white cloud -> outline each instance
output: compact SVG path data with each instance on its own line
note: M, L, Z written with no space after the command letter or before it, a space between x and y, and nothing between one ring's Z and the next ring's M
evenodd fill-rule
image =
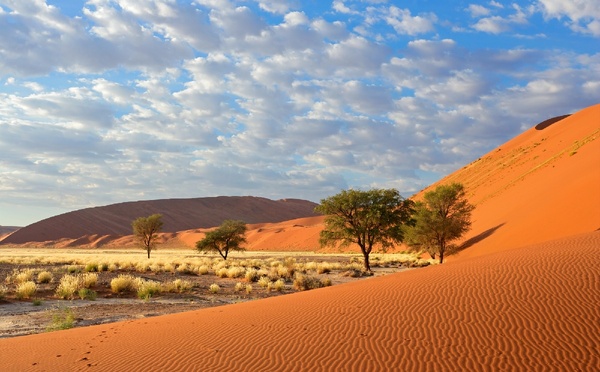
M572 30L586 34L590 34L597 37L600 37L600 2L593 0L573 0L569 1L553 0L539 0L539 4L545 17L561 19L564 17L568 18L568 23Z
M401 9L392 5L388 10L388 14L386 18L387 23L391 25L399 34L415 35L430 32L434 30L434 24L437 20L437 17L432 13L422 15L412 16L410 10L406 9Z
M490 10L487 8L481 5L477 4L470 4L467 9L470 13L472 17L476 18L477 17L485 16L490 14Z

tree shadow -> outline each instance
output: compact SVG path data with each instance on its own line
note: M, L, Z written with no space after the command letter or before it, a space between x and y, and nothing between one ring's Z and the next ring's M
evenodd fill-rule
M457 252L459 252L474 245L475 244L489 237L490 236L497 230L504 225L506 223L502 223L481 233L469 239L464 242L457 248Z
M570 114L566 115L563 115L548 119L536 125L535 128L537 130L542 130L561 120L566 118L570 116Z

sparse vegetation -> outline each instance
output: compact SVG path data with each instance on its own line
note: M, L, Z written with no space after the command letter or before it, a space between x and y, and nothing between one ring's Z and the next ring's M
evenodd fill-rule
M368 191L351 190L344 190L333 196L322 200L315 210L325 215L325 227L320 234L320 246L331 246L339 244L344 247L354 243L359 246L364 258L364 266L366 271L371 271L369 256L374 246L379 246L383 251L397 243L403 241L403 225L410 222L414 204L411 200L405 199L394 189L372 189Z
M63 330L73 328L75 324L75 315L72 309L63 307L55 310L50 313L51 321L49 325L47 326L46 331L50 332L51 331Z
M226 260L230 251L242 251L245 249L240 245L246 242L245 236L246 230L246 225L243 221L225 220L217 229L207 232L205 238L197 242L196 245L197 250L201 252L207 252L214 251L218 252L221 257Z
M17 285L15 293L17 299L28 299L32 297L37 291L37 285L35 282L31 281L25 281Z
M451 244L451 242L461 237L471 228L471 212L476 208L467 201L463 184L454 183L449 185L440 185L435 190L425 193L423 202L417 202L414 217L416 223L407 229L407 244L414 250L427 252L434 260L438 255L440 264L443 263L444 257L458 252L458 246Z
M220 287L218 284L214 283L210 285L209 290L211 293L215 294L219 292L221 288Z
M140 217L132 222L133 234L138 240L147 252L147 257L149 260L151 251L155 248L158 237L158 233L162 229L163 223L161 214L154 214L147 217Z
M52 282L53 278L53 274L51 272L47 271L42 271L38 273L37 278L37 282L40 283L48 283Z

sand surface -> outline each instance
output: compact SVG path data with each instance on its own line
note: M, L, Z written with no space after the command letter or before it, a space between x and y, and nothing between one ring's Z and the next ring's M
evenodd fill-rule
M5 371L64 371L93 369L107 371L209 370L214 371L251 370L261 371L306 370L366 371L371 370L513 370L544 371L555 370L599 371L600 278L598 272L600 232L594 232L532 246L322 289L262 300L166 316L0 340L0 363Z

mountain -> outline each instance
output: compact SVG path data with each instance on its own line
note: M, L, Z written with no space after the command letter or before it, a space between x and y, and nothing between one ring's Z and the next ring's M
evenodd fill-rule
M31 242L57 241L63 239L75 239L85 236L128 235L132 233L131 222L136 218L157 213L163 214L163 231L170 232L218 226L226 219L238 219L250 223L280 222L297 218L315 216L314 209L316 204L307 200L292 199L272 200L264 198L246 196L238 197L221 197L181 199L170 199L128 202L83 209L48 218L22 228L0 241L3 244L21 244Z

